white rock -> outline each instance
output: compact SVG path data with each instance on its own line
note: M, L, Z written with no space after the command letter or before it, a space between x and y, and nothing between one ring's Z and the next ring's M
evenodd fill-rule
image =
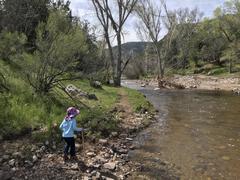
M107 162L109 163L105 163L104 166L105 169L114 170L116 167L116 163L114 162Z
M38 160L38 157L35 155L34 154L32 158L34 163L35 162Z
M114 137L115 137L119 134L117 132L113 132L110 134Z
M99 143L103 144L107 144L108 140L106 139L99 139Z
M78 170L78 163L76 163L72 165L71 168L71 169L76 170Z
M94 157L96 154L93 152L88 152L86 155L90 157Z
M49 141L47 140L45 141L45 145L49 146L47 145L49 145Z
M15 159L11 159L8 163L10 166L14 166L15 164Z
M126 140L130 141L134 141L133 140L132 138L126 138Z

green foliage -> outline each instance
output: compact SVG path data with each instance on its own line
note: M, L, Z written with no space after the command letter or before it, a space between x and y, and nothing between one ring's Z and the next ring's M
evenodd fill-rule
M50 4L50 0L22 0L18 1L14 0L4 0L2 1L1 2L0 13L1 17L0 32L3 28L4 29L9 32L17 32L26 34L28 43L27 44L28 48L32 48L34 47L35 35L35 29L37 26L39 22L45 22L48 16L48 8Z
M0 34L0 58L4 60L8 61L14 56L18 55L22 53L24 49L24 45L26 42L26 36L17 32L13 32L13 33L6 31L2 31Z
M130 103L133 108L134 111L137 112L144 112L142 113L146 112L144 111L153 112L154 108L150 102L146 100L146 97L145 99L144 95L137 91L132 89L125 88L124 90L127 92L128 98Z
M31 85L35 90L39 94L43 93L44 94L49 93L49 91L59 83L65 80L72 79L74 75L73 71L77 60L81 54L87 50L87 46L86 39L85 35L79 26L71 25L70 19L66 16L66 12L62 10L54 11L49 15L47 23L40 23L37 29L36 50L32 55L26 54L22 55L25 60L21 65L25 72L28 80ZM26 61L28 63L26 66Z
M117 121L112 113L104 111L100 108L93 108L90 110L85 110L81 111L81 117L80 124L84 127L89 128L89 129L91 132L100 136L106 136L106 137L112 132L117 130Z

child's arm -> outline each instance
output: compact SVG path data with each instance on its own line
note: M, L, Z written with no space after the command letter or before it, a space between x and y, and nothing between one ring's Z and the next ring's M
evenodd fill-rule
M78 131L79 132L83 130L83 128L78 128L76 124L76 120L74 118L73 123L73 127L74 131Z
M64 120L63 120L59 127L61 130L63 127Z

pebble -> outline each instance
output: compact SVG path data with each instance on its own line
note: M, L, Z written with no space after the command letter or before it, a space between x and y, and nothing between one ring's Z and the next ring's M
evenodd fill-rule
M105 169L114 170L116 167L116 163L114 162L107 162L109 163L105 163L104 166Z
M15 158L22 158L23 156L21 152L16 152L11 155Z
M49 141L47 139L45 142L46 147L47 146L49 145Z
M78 170L78 163L74 163L71 167L72 170Z
M133 140L132 138L126 138L126 140L130 141L134 141Z
M10 166L14 166L15 162L15 159L11 159L8 163Z
M34 154L32 158L34 163L35 162L38 160L38 157L35 155Z
M115 137L119 134L117 132L113 132L110 134L114 137Z
M93 152L88 152L86 155L90 157L93 157L97 155Z
M226 161L230 160L230 157L226 156L223 156L222 159Z
M5 154L5 155L2 156L3 160L7 160L11 157L10 156Z
M99 139L99 143L103 144L107 144L108 142L108 140L106 139Z

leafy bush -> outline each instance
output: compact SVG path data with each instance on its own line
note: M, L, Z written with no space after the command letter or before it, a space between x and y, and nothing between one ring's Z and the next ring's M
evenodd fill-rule
M0 40L1 38L0 45L0 58L4 59L5 60L10 60L12 56L14 56L22 53L24 49L24 45L26 42L26 36L23 34L19 34L18 32L14 32L2 31L0 34Z

